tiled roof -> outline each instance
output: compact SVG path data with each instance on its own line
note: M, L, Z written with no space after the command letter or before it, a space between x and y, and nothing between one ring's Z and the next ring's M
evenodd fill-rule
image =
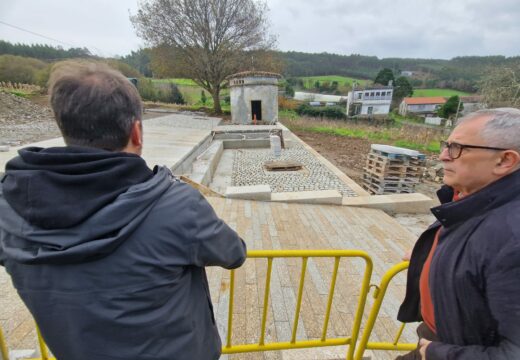
M405 104L410 105L417 105L436 104L444 104L447 100L443 97L406 97L408 98L404 98L404 100Z
M228 80L236 78L257 77L264 77L281 78L282 76L281 74L269 72L261 71L246 71L238 73L237 73L230 75L225 79Z
M460 99L463 103L478 103L483 101L483 97L482 96L474 95L472 96L461 96Z

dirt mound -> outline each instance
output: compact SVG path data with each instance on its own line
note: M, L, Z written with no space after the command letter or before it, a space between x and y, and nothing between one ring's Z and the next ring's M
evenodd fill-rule
M29 100L8 93L0 92L0 144L5 144L15 146L57 137L61 136L59 130L54 120L52 111L50 107L41 105L34 103Z

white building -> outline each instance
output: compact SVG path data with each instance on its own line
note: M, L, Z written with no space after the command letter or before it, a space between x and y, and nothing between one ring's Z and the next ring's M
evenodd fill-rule
M345 96L332 95L324 94L320 94L304 92L295 92L294 99L296 100L310 102L327 102L338 103L347 100Z
M462 108L460 116L461 115L463 116L468 114L485 108L486 107L481 96L477 96L473 95L474 96L460 96L460 99L463 105L463 110Z
M420 115L435 114L440 107L446 102L446 98L442 97L405 97L399 107L399 113L404 116L410 113Z
M347 106L346 111L348 116L360 116L383 115L387 115L389 112L393 94L393 86L376 86L378 85L360 89L354 89L348 93L347 100Z

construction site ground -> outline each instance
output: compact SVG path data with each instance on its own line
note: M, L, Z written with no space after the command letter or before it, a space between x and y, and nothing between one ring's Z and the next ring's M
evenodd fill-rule
M385 271L400 261L404 252L413 246L416 234L424 229L431 220L431 215L397 215L393 217L380 210L328 205L294 204L213 198L209 198L217 213L245 239L249 249L358 249L367 251L375 262L372 283L378 283ZM250 259L237 273L233 333L233 343L258 341L266 273L266 261ZM290 335L298 286L301 263L297 258L274 261L271 282L272 291L269 301L266 341L286 341ZM308 264L298 337L319 337L325 309L326 293L332 272L333 260L311 259ZM12 286L8 276L3 269L0 273L0 324L6 332L8 343L12 349L36 349L34 323ZM295 132L299 137L353 179L359 179L370 144L364 140L309 133ZM346 336L350 334L362 273L362 262L358 260L341 261L328 336ZM404 295L405 277L402 273L391 286L370 341L392 341L399 325L395 319L398 307ZM226 333L227 309L229 302L229 272L219 268L209 268L208 275L216 317L223 341ZM340 359L345 357L346 346L336 348L296 350L230 355L229 359ZM394 359L396 352L377 351L367 353L374 359ZM161 141L169 141L159 121L158 129L150 128L149 136L160 136ZM401 341L416 342L414 331L415 325L406 328ZM39 140L55 138L54 131L45 134L43 127L38 130ZM438 184L426 185L429 192L423 192L431 196ZM369 294L364 320L373 300ZM28 138L19 142L23 144L37 140ZM4 125L2 114L0 108L0 126ZM48 122L50 131L53 125Z

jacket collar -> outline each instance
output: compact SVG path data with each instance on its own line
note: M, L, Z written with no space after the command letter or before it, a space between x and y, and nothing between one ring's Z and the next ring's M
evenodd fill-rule
M432 213L444 227L448 227L452 225L483 213L500 206L510 201L519 196L520 192L520 169L494 182L482 189L457 201L452 201L454 192L453 189L445 185L437 192L441 205L431 209Z

